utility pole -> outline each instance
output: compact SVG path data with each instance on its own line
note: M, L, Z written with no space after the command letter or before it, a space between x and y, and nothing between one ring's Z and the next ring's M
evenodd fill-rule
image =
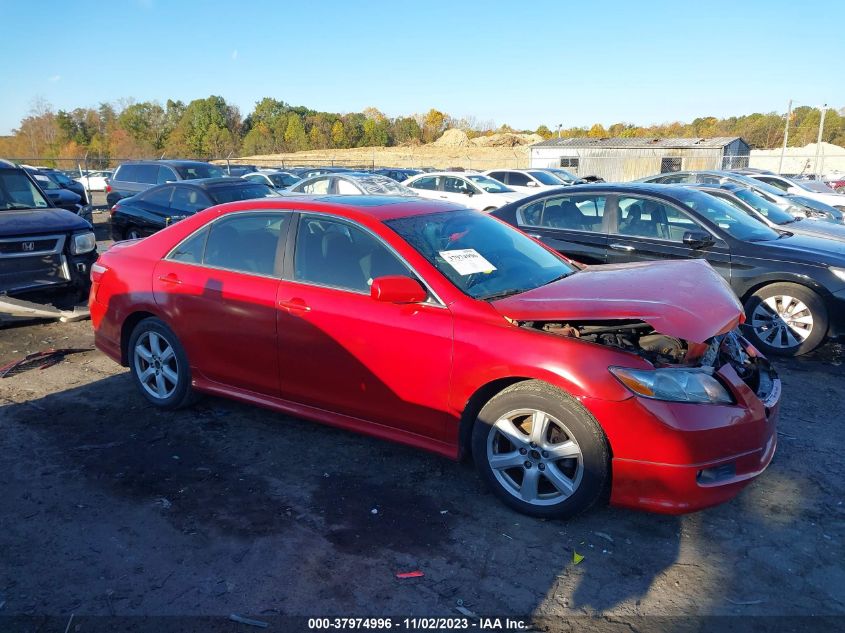
M817 180L821 179L821 176L819 167L819 154L821 147L823 133L825 114L826 114L827 104L825 103L821 109L820 121L815 156L814 170Z
M790 98L788 105L788 110L787 114L786 119L782 149L779 162L778 173L782 173L783 169L783 164L785 151L787 146L789 128L789 124L791 117L792 105L792 101Z
M558 138L561 138L562 123L561 123L557 125L558 129L557 131L558 133Z

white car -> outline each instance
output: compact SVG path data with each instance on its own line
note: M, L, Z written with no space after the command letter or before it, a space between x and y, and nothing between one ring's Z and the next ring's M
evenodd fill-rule
M94 171L74 179L77 182L82 184L87 191L105 191L106 184L106 180L112 177L114 171Z
M845 211L845 195L837 193L824 183L820 181L808 181L794 180L780 175L763 173L745 173L745 175L775 187L789 194L808 198L835 207L841 211Z
M538 169L519 170L515 169L495 169L483 173L505 185L512 190L526 194L537 193L544 190L561 188L569 185L552 173Z
M486 212L490 212L504 205L525 197L526 194L514 191L495 180L483 174L467 172L433 172L416 175L402 183L416 192L423 197L438 200L447 200L467 207Z
M261 169L257 171L245 174L241 178L260 184L265 184L280 192L289 188L301 181L301 178L290 173L281 170Z

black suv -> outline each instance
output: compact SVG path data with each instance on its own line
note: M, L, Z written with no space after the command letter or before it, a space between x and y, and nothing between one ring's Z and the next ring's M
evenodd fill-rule
M200 161L176 160L162 160L158 161L134 161L121 164L108 182L106 189L107 204L111 206L121 199L138 194L156 185L183 180L225 177L225 171L219 166Z
M57 207L46 197L27 171L0 160L0 295L27 295L60 291L65 295L77 300L86 297L90 288L90 268L97 258L95 235L91 224L76 214Z

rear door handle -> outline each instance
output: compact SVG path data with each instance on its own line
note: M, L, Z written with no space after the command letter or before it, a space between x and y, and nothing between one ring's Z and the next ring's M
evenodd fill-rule
M311 309L303 299L299 298L293 298L289 300L282 300L278 301L278 306L292 313L297 311L304 312L310 311Z
M617 243L613 243L609 245L611 249L619 251L630 252L634 252L636 249L632 246L624 244Z
M169 284L181 284L182 282L178 277L178 276L173 273L168 273L170 274L158 276L159 281Z
M539 234L533 233L528 233L529 236L538 240L541 240L542 238L543 237Z

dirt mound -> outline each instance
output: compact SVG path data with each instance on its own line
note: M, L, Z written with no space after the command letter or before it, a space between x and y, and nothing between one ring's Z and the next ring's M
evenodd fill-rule
M513 147L532 144L544 140L540 135L534 134L500 133L487 136L483 136L472 139L471 143L476 146L483 147Z
M470 145L470 141L466 133L461 130L452 128L445 131L441 137L433 142L432 145L444 147L466 147Z

